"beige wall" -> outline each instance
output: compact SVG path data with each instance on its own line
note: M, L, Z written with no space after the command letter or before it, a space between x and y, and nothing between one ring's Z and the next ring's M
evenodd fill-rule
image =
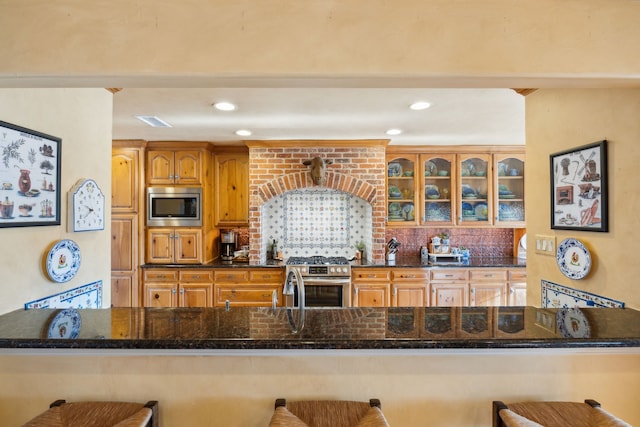
M337 356L314 352L315 356L81 356L0 356L0 417L3 425L17 426L46 408L54 399L129 399L137 401L160 400L161 427L263 427L267 425L276 398L301 399L322 398L364 400L374 397L381 398L383 411L392 427L470 427L491 425L491 402L495 399L544 399L581 401L586 398L596 398L607 409L634 425L640 425L640 407L636 404L640 391L640 355L580 354L520 353L516 349L505 352L462 354L435 352L429 355Z
M637 290L638 276L638 262L635 247L640 238L640 200L638 170L640 159L640 90L608 89L568 90L538 90L526 98L527 184L526 191L527 199L526 212L529 249L527 254L528 300L529 305L540 305L540 280L543 279L623 301L630 307L640 309L640 294ZM605 233L559 230L550 230L550 187L549 154L598 141L608 139L609 213L609 232ZM556 264L555 258L534 253L534 238L536 234L555 236L557 244L569 236L581 240L591 252L593 264L590 274L582 280L570 280L562 274Z
M0 282L0 314L24 307L24 303L98 280L103 280L105 306L109 306L110 296L110 211L111 175L110 167L112 94L104 89L0 89L0 120L62 138L61 192L61 226L5 228L0 229L0 253L2 278ZM67 231L67 193L79 178L93 178L105 194L107 209L107 228L102 231L74 233ZM49 280L42 262L51 245L59 239L73 239L81 249L81 266L76 276L68 282L61 284Z
M309 1L287 0L191 0L187 3L162 0L93 0L90 5L74 0L42 1L0 0L0 78L0 85L19 83L20 78L29 77L30 84L64 81L67 86L90 85L117 87L133 83L138 86L159 84L198 86L217 79L247 77L265 80L304 77L317 79L395 77L441 86L457 87L478 84L503 87L539 87L546 83L532 79L545 78L561 79L575 77L601 79L622 77L637 78L640 62L636 47L640 44L640 3L630 0L394 0L313 0ZM328 80L330 84L341 84L345 81Z

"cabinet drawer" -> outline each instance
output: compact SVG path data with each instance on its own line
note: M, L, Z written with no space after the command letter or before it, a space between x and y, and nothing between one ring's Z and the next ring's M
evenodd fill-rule
M464 269L432 269L430 272L430 280L459 281L466 281L468 277L468 270Z
M509 280L512 281L526 281L526 271L523 267L523 269L514 270L510 270L509 273Z
M187 271L180 271L180 282L192 282L209 283L213 283L213 271L209 270L191 270Z
M249 280L253 283L284 283L284 272L280 269L270 269L266 270L249 270Z
M352 271L352 281L362 281L366 282L373 281L390 281L391 274L391 270L373 269L361 269L363 270Z
M249 278L249 271L245 270L225 269L225 270L214 271L214 280L216 283L223 282L240 283L244 283L248 282Z
M228 300L231 305L252 306L271 306L273 301L273 295L275 291L279 301L281 298L281 292L280 287L270 286L249 285L241 286L236 285L232 286L224 285L226 286L215 286L215 297L214 306L224 306Z
M179 273L177 270L144 270L144 281L161 281L165 282L169 281L173 282L178 281Z
M396 269L392 271L392 275L393 281L427 281L429 278L429 271L425 269Z
M507 277L507 271L498 269L470 269L470 281L498 281L502 282L506 281Z

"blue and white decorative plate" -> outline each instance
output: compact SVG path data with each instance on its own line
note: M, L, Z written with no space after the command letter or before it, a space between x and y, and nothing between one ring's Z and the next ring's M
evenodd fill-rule
M49 252L46 259L46 271L52 281L60 283L66 282L72 279L77 273L79 269L81 261L80 250L77 244L73 240L63 239L55 243Z
M556 323L559 333L565 338L589 338L591 334L589 322L583 312L578 308L569 308L567 309L559 309L556 314Z
M79 312L75 309L64 309L55 315L55 317L50 322L47 334L47 338L52 339L76 339L79 335L82 323Z
M561 242L557 249L556 256L557 263L562 273L569 278L577 280L584 278L589 272L591 268L591 256L589 251L583 243L576 239L572 238L567 238Z

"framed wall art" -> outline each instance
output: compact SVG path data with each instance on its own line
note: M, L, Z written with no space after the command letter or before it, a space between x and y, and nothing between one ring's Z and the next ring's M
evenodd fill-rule
M56 137L8 123L0 121L0 228L9 227L60 225L60 192L59 188L61 176L61 139Z
M574 230L604 232L608 231L608 199L607 176L607 140L594 143L550 155L551 189L551 228Z

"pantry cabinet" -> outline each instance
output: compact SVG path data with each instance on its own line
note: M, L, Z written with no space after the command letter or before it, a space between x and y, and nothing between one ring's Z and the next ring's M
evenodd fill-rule
M215 224L220 227L229 226L247 226L249 221L249 154L245 151L239 151L237 152L216 154L214 158L215 175L214 182L214 188L215 200L214 204L215 214Z
M147 185L190 185L197 186L202 185L203 159L203 152L199 150L162 150L150 149L147 153Z
M202 245L202 230L199 228L183 227L170 227L166 228L149 228L147 231L147 254L146 261L150 264L200 264L203 262Z

